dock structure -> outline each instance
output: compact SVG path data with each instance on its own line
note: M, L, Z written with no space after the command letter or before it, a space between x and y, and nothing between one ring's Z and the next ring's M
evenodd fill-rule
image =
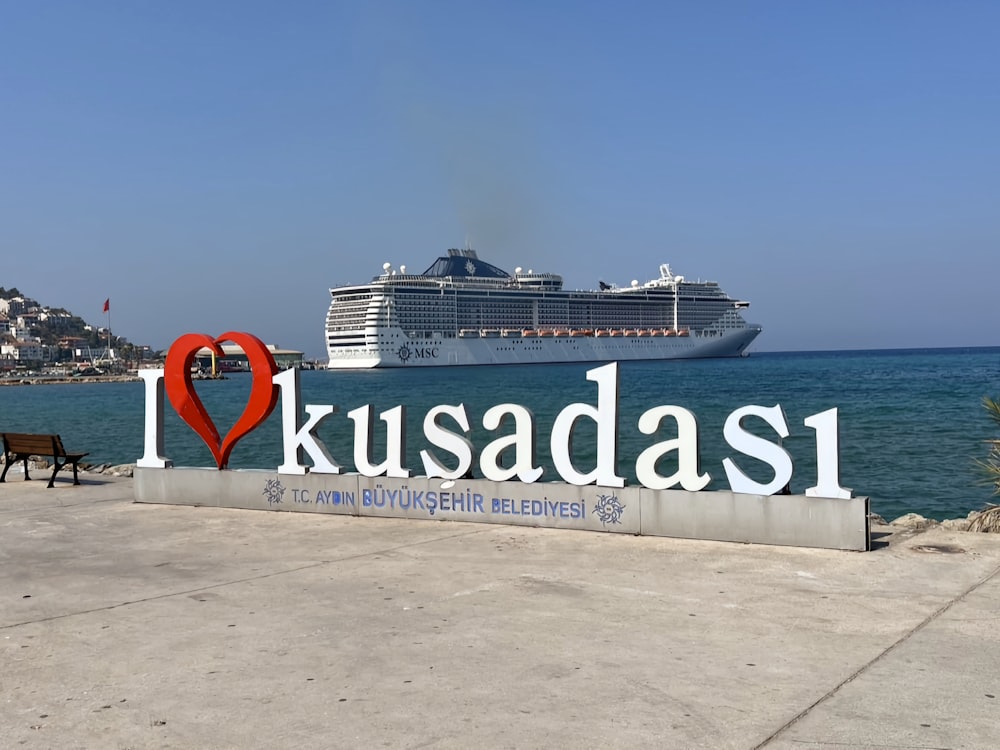
M207 372L214 371L249 371L249 367L247 355L239 345L224 342L221 346L224 353L224 358L219 360L210 349L204 348L198 351L195 357L196 364ZM302 367L304 362L304 353L300 351L280 348L272 344L266 346L280 369L287 369L293 367Z

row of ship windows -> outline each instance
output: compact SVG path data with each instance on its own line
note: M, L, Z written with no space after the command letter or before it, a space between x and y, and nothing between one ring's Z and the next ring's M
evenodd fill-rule
M453 316L432 315L355 318L327 316L328 325L361 327L368 325L384 326L393 325L405 328L434 327L532 327L554 325L569 325L573 327L655 327L673 324L673 315L634 315L621 314L608 316L524 315L485 315ZM681 322L688 325L706 325L720 319L721 315L708 312L700 312L695 314L683 314L679 316Z
M571 309L565 306L538 305L537 314L533 307L522 305L491 305L461 306L457 310L438 306L398 305L386 314L390 317L396 316L405 317L413 314L438 318L454 318L464 319L480 316L490 318L505 317L556 316L560 317L622 319L638 314L672 317L673 311L670 306L652 310L637 308L624 308L620 306L604 310L601 306ZM371 313L382 314L387 313L366 309L355 309L345 310L332 307L328 313L328 319L362 319ZM714 319L732 307L728 305L713 305L708 308L704 306L692 307L682 304L678 310L685 317L695 311L706 313Z
M378 325L397 323L406 327L423 322L448 326L493 326L500 325L509 327L539 325L608 326L623 325L654 326L671 324L673 319L672 313L646 314L635 315L635 311L620 311L615 314L570 315L548 311L539 311L538 315L502 313L496 311L476 312L460 316L442 314L437 312L413 316L408 314L364 316L331 313L326 316L328 324L341 326L348 325L361 326L367 323ZM708 324L719 318L721 311L709 311L701 310L695 313L681 310L680 320L685 323Z
M452 320L421 319L417 321L392 321L395 325L406 330L430 330L452 335L459 328L479 329L484 328L548 328L555 327L600 329L607 328L672 328L673 322L669 319L655 319L643 318L638 321L634 318L621 317L616 319L575 321L560 319L541 320L537 323L520 319L505 318L497 319L464 321L459 324ZM362 321L328 321L327 329L331 331L357 331L366 328L368 324ZM699 329L712 325L717 320L706 316L698 316L694 319L681 318L681 324L685 327ZM390 321L372 321L373 326L390 326Z
M454 293L443 293L439 290L417 290L409 293L397 293L389 296L396 304L429 303L438 305L471 304L496 304L509 303L532 304L536 301L540 304L586 304L616 306L624 304L648 304L651 300L666 304L673 304L673 291L652 292L640 297L621 296L617 295L598 300L588 299L589 295L569 293L558 295L545 295L540 299L524 299L524 292L493 292L486 290L471 298L465 295L460 296ZM730 299L715 286L698 290L684 290L681 303L689 301L701 304L714 301L731 303ZM332 298L335 305L363 305L377 298L385 298L384 295L375 295L370 292L338 293Z
M622 306L593 306L539 305L537 307L528 305L461 305L457 307L437 305L407 305L397 304L389 314L418 313L433 313L465 315L474 314L484 314L495 315L508 313L519 314L531 314L537 309L539 314L553 313L558 314L589 315L633 314L640 311L651 312L655 314L672 314L673 307L669 305L652 307L648 305ZM682 303L678 307L681 312L708 309L716 310L718 314L733 307L727 304L691 305Z
M588 292L579 293L569 292L555 293L534 289L530 291L490 290L485 289L471 294L459 294L454 290L429 289L399 290L387 296L397 302L436 300L443 302L477 302L490 301L531 302L537 299L544 302L561 303L595 303L616 304L636 302L661 301L672 301L674 296L672 289L656 290L648 290L641 296L615 294L596 299ZM687 300L708 301L728 298L715 284L694 288L688 287L681 290L682 299ZM346 295L338 294L336 299L366 299L372 296L362 294Z
M657 304L666 307L673 307L673 297L651 300L647 298L619 298L612 300L539 299L515 299L485 300L480 298L472 299L457 299L453 297L415 298L397 296L387 301L398 307L406 306L423 307L433 306L438 307L530 307L535 306L613 308L626 305L637 306L646 306ZM725 297L698 297L684 296L679 301L680 305L694 304L699 306L713 303L731 306L732 301ZM343 304L343 300L337 300L335 304Z
M371 346L358 342L328 342L328 349L349 349L369 351L394 351L395 345L381 345ZM632 348L641 344L645 347L649 347L649 343L658 339L625 339L611 343L605 342L602 350L608 350ZM540 351L547 347L539 344L517 346L494 346L493 351ZM580 350L579 344L574 344L569 348ZM689 347L694 345L689 342L685 342Z
M508 314L523 315L535 314L536 308L525 306L477 306L461 307L457 309L437 306L420 307L414 306L397 306L389 311L389 316L408 314L436 314L462 317L479 314L492 316ZM592 315L603 316L640 313L659 315L672 315L674 309L668 306L652 308L648 306L636 307L626 307L618 306L613 308L549 306L539 306L536 314L543 315L548 314L581 316ZM732 308L724 305L698 306L681 305L678 310L684 314L694 310L713 310L717 316Z
M633 311L651 307L647 304L621 305L589 305L583 306L560 304L540 304L536 306L525 304L461 304L457 306L438 303L434 304L416 304L396 303L392 309L394 313L429 312L440 312L460 315L479 312L493 314L501 314L507 312L526 314L536 309L540 312L555 312L563 314L600 314L611 314L625 310ZM704 308L705 304L691 305L683 302L679 305L679 309ZM672 311L672 305L663 305L658 308L663 312ZM721 309L731 309L731 304L712 305Z

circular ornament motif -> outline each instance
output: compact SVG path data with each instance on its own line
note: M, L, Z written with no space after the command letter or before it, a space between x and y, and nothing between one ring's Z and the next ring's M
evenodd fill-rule
M610 523L615 524L620 524L625 507L615 495L606 495L602 494L598 496L598 500L593 510L603 525Z

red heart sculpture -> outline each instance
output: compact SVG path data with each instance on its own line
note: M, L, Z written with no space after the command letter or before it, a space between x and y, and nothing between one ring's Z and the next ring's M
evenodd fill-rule
M236 443L263 422L273 410L277 402L279 390L272 380L278 369L271 353L260 339L248 333L227 332L214 339L210 335L190 333L182 335L172 344L166 356L164 380L167 396L177 413L206 443L214 456L220 470L227 466L230 454ZM191 366L198 351L206 347L214 351L217 357L225 356L219 343L229 341L238 344L247 355L253 379L248 403L240 417L223 439L194 389L191 376Z

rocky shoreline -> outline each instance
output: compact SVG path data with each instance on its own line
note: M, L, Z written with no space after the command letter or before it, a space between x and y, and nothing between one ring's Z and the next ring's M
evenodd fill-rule
M123 375L97 375L70 377L49 377L37 376L6 378L0 378L0 386L15 386L84 383L110 383L133 382L141 380L138 376L133 374L125 374Z
M915 513L908 513L891 521L887 521L877 514L870 514L870 519L873 524L890 526L913 531L921 531L938 526L949 530L990 533L1000 533L1000 506L990 504L982 511L972 511L964 518L938 520L927 518Z

